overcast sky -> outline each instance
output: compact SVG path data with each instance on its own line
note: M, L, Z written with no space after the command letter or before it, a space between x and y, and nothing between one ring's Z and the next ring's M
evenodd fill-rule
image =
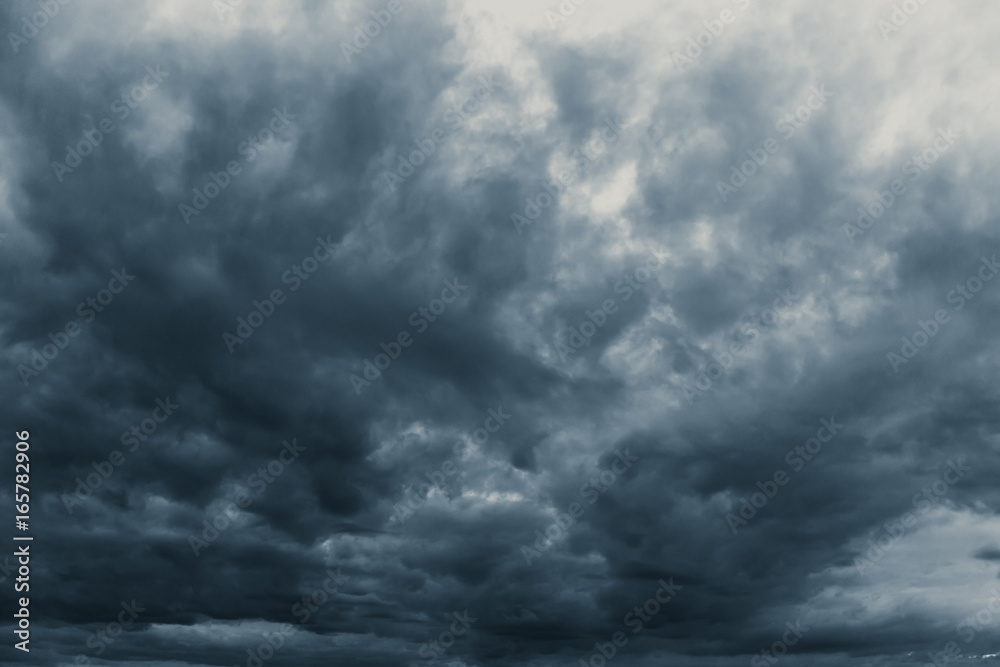
M14 557L0 557L4 619L0 663L37 665L475 667L860 665L874 667L975 664L1000 651L1000 419L998 162L1000 89L996 2L771 0L479 1L437 0L13 0L0 11L0 338L7 480L0 495L12 527L14 430L31 432L31 653L13 649Z

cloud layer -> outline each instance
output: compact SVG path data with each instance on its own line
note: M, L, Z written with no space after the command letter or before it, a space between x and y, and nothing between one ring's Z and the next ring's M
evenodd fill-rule
M411 665L567 667L582 664L663 665L923 665L944 651L959 665L996 652L1000 507L996 320L1000 243L994 175L999 92L992 4L725 1L700 2L296 2L52 0L8 3L0 75L0 243L7 433L29 429L32 461L32 654L0 647L3 661L60 665ZM15 602L10 555L2 567L8 608Z

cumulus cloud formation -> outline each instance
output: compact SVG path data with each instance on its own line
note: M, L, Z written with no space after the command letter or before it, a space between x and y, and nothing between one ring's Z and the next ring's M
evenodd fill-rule
M1000 497L996 314L1000 301L1000 231L994 178L1000 102L994 3L759 0L483 2L388 0L17 0L3 5L0 65L0 292L9 538L0 566L5 613L2 664L181 666L441 665L471 667L858 665L884 667L995 661L1000 634ZM17 442L25 442L27 501L15 486ZM30 545L30 577L18 586L18 549Z

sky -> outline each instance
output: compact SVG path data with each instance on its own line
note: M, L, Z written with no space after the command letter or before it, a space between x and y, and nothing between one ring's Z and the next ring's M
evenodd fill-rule
M1000 437L997 324L1000 301L1000 191L995 187L1000 100L996 2L687 0L425 0L11 0L0 9L0 341L5 481L0 486L11 543L0 555L1 664L163 666L552 667L918 666L992 663L1000 652ZM31 561L19 582L17 548Z

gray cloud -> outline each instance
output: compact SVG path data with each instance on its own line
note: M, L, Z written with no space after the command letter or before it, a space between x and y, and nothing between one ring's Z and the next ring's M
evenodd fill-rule
M989 4L966 8L925 2L887 31L894 5L713 2L512 3L144 2L30 0L6 5L0 79L0 228L3 391L11 431L29 430L31 446L32 654L0 647L4 663L168 665L326 665L570 666L616 650L608 664L721 666L780 663L877 667L924 665L955 641L961 665L994 653L1000 625L989 605L997 579L995 318L1000 292L980 271L999 250L992 175L997 89ZM832 418L845 426L800 468L788 458ZM112 643L99 638L132 601L143 609ZM293 439L306 450L276 475L267 467ZM656 613L643 609L665 580L681 587ZM831 96L789 130L790 119L823 86ZM15 605L13 561L0 560L7 609ZM189 542L220 517L218 535L195 554ZM726 515L739 512L743 498L757 511L734 533ZM927 152L948 128L960 138L935 156ZM457 614L477 619L447 642ZM958 460L970 470L937 492ZM861 206L875 219L851 239ZM162 421L154 410L167 399L180 406ZM464 286L450 303L441 291L454 281ZM511 415L493 431L490 410ZM809 630L786 641L787 624ZM114 272L135 275L119 290ZM896 178L906 187L886 204Z

